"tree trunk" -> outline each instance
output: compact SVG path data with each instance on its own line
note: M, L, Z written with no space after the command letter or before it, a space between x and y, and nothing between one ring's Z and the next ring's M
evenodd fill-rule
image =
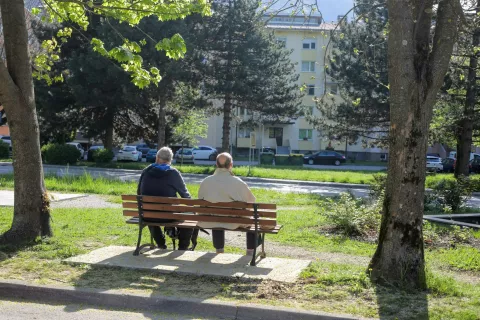
M158 148L159 149L165 146L165 141L166 121L166 102L164 97L161 97L160 100L158 115L158 134L157 138Z
M460 132L457 141L457 156L455 168L455 177L457 178L462 175L467 177L469 174L469 165L472 142L474 120L476 100L476 96L477 92L476 87L477 83L476 76L478 64L478 59L476 50L473 50L470 57L468 74L467 79L467 86L463 117L461 123ZM472 38L472 48L477 48L480 44L480 29L476 26ZM480 0L477 3L477 10L476 8L477 15L480 11Z
M223 116L222 137L222 152L227 152L229 151L230 139L230 130L232 105L231 95L232 94L228 93L225 96L225 98L223 110Z
M419 288L426 288L422 227L427 143L428 131L436 96L448 67L456 35L458 15L455 1L440 1L435 29L434 46L430 52L430 32L432 24L433 1L423 0L413 6L409 0L388 0L389 22L388 50L390 97L390 110L389 159L388 174L381 227L377 249L370 263L369 270L373 281Z
M5 53L7 68L4 61L0 61L0 99L8 116L13 150L15 157L13 162L14 176L14 215L11 228L0 237L0 243L17 243L34 240L38 236L51 236L49 203L43 178L43 169L41 159L38 122L36 112L33 84L28 46L28 38L25 14L24 0L0 0L0 6L4 37Z
M113 114L109 114L108 117L108 122L105 133L104 146L105 149L111 150L113 149L114 131L114 116Z

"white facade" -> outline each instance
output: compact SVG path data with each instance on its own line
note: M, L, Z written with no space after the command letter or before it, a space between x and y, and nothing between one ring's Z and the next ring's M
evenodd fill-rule
M304 17L276 16L269 20L267 28L274 30L277 41L284 43L287 49L292 50L291 59L296 65L297 71L300 75L298 82L299 88L303 87L306 93L302 103L302 109L309 110L316 116L321 117L320 112L316 109L314 98L324 95L326 91L331 94L337 94L338 90L337 85L325 79L325 65L326 49L329 39L329 32L335 28L335 23L321 23L320 17L310 17L308 21ZM326 138L307 121L303 115L286 123L266 124L254 129L256 140L256 148L266 147L275 148L280 145L289 147L290 152L301 152L325 149L329 144L339 151L345 151L345 141L331 141ZM230 144L239 148L246 148L250 146L250 130L246 130L238 125L238 119L246 119L250 116L244 111L236 110L232 121L230 139ZM222 144L222 130L223 120L222 116L212 116L208 122L209 126L208 137L199 142L219 148ZM347 146L348 152L363 153L378 153L377 157L368 157L376 160L386 151L376 148L364 149L360 141L356 144ZM282 137L277 140L275 136Z

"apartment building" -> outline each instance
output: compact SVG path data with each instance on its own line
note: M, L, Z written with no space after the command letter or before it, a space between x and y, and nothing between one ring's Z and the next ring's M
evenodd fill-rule
M299 87L304 86L306 94L302 102L302 110L312 113L316 116L321 117L320 112L316 109L314 98L322 95L327 92L334 95L338 93L338 85L325 76L325 61L330 32L335 29L336 23L322 23L321 16L303 16L277 15L272 17L265 15L267 22L266 27L274 31L277 41L281 42L287 49L292 50L291 57L292 61L296 63L297 71L300 75L298 82ZM385 157L386 151L378 148L364 148L360 141L353 145L347 144L343 141L330 140L312 126L301 113L297 118L287 119L281 122L259 125L254 128L249 128L242 125L251 115L249 110L238 108L233 116L230 138L230 145L240 151L246 151L252 144L252 136L256 149L268 147L284 153L302 153L324 149L330 146L341 152L347 150L347 154L358 159L379 160ZM200 144L204 144L219 148L222 144L222 116L212 116L208 122L209 126L207 139L201 139Z

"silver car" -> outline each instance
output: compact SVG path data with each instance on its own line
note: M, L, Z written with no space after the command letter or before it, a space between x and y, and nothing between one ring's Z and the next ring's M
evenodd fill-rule
M427 171L438 172L442 172L443 170L442 158L431 156L427 156L426 163L426 167Z

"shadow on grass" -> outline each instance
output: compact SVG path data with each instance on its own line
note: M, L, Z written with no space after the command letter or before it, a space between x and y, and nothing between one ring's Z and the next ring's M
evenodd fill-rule
M418 291L404 290L378 285L375 288L377 299L379 319L391 320L412 319L418 320L429 319L428 302L427 291Z

